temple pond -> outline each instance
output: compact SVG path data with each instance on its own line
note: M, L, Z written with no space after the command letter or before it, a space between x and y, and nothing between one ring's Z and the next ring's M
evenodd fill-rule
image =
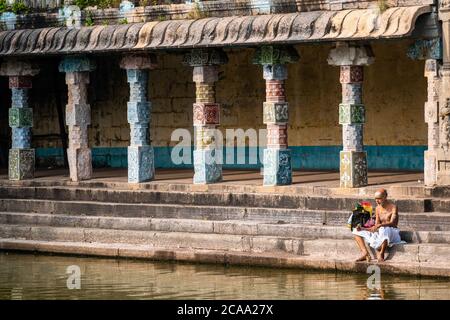
M434 299L450 299L450 282L442 279L381 275L381 290L372 290L367 287L368 274L354 274L286 269L278 269L198 264L190 264L146 261L140 260L121 260L101 258L26 254L10 252L0 252L0 299L179 299ZM80 289L69 289L67 284L73 268L81 270Z

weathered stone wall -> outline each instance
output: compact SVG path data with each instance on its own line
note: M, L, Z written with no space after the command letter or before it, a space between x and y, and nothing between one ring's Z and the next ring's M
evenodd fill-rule
M365 68L364 101L366 107L365 144L376 146L416 146L427 145L427 131L423 115L423 106L426 99L426 80L423 75L423 62L410 60L404 55L411 41L397 41L372 45L376 58L374 65ZM286 87L287 99L289 103L289 146L341 146L341 128L338 123L338 106L341 100L341 89L339 81L339 68L328 65L326 61L331 45L321 45L296 46L301 57L299 62L288 66L289 76ZM159 69L149 71L149 99L153 105L151 132L153 146L166 146L175 145L169 138L175 128L186 128L192 132L192 104L195 99L195 87L192 81L192 68L181 64L182 54L159 54ZM92 73L89 88L89 100L92 110L92 124L89 129L89 139L91 147L128 147L130 136L126 113L126 105L129 95L125 71L119 68L119 57L104 56L96 58L98 69ZM234 49L228 50L229 64L220 67L220 79L217 85L217 102L222 105L221 128L265 129L262 118L262 104L265 98L265 89L261 66L251 64L253 49ZM61 147L58 137L38 137L45 134L59 133L56 103L58 95L64 109L67 99L67 92L63 75L57 72L57 60L48 59L42 62L42 71L33 81L31 103L34 110L34 122L33 133L38 136L33 139L33 147ZM3 109L8 105L9 93L6 82L1 82Z

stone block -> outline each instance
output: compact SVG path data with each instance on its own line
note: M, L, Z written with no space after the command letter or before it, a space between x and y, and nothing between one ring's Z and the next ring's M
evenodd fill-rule
M33 110L30 108L21 108L11 107L9 110L9 123L10 127L32 127L33 125Z
M72 181L77 181L90 179L92 176L92 160L91 149L87 148L73 148L69 147L67 150L67 153L69 165L70 177Z
M194 155L194 184L202 184L213 183L218 182L222 180L222 158L221 151L214 149L204 149L200 150L194 150L193 157Z
M342 126L343 142L343 150L346 151L362 151L363 149L363 125L361 124L345 124Z
M23 108L27 108L28 106L28 89L22 89L14 88L12 89L11 90L11 106L14 107Z
M10 76L9 79L9 87L10 89L17 88L32 88L32 77L30 76Z
M193 125L216 125L220 124L220 105L216 103L193 103Z
M214 65L209 65L211 66L197 66L193 68L193 81L199 83L213 83L218 81L218 67Z
M147 100L147 81L143 81L139 82L130 82L130 94L129 101L142 102L146 102Z
M9 180L15 180L30 179L34 177L35 153L34 149L10 149L9 152Z
M154 165L154 152L153 147L149 146L128 146L128 182L133 183L137 183L146 181L153 180L155 172Z
M287 126L286 124L282 125L278 125L268 124L267 127L267 147L280 148L286 148L287 146L288 137L287 132Z
M436 184L437 180L437 157L436 152L428 150L424 152L424 182L425 186L433 186Z
M195 126L195 132L194 130L196 145L196 149L200 149L215 148L216 146L216 142L218 131L219 130L214 127L216 126Z
M200 102L211 103L215 102L215 86L211 84L200 83L196 83L196 102Z
M343 83L342 86L342 99L343 103L345 103L358 104L362 102L362 83Z
M91 124L91 112L90 105L88 104L69 104L67 105L66 106L66 125L71 126L86 126Z
M263 105L263 122L266 124L284 123L288 122L289 115L288 108L288 103L286 102L264 102Z
M87 72L67 72L65 76L66 84L71 85L87 84L90 82L89 77L89 73Z
M265 186L286 185L290 185L292 181L291 150L287 149L280 149L268 148L264 150L264 182L263 182Z
M127 118L129 123L135 123L148 124L150 121L150 113L151 103L149 102L141 102L131 101L127 103Z
M285 100L285 94L284 81L282 80L266 80L266 101L269 102L284 102Z
M128 69L127 72L127 80L129 83L140 82L145 82L145 84L148 80L148 71L146 70L132 69Z
M361 124L365 122L365 108L363 104L355 104L343 103L339 105L339 123L342 124Z
M359 83L363 82L363 66L351 65L349 66L341 66L340 73L340 81L342 84L351 83Z
M287 79L288 74L287 71L287 66L285 65L279 64L275 64L273 65L263 65L263 76L265 80L283 80Z
M345 188L349 188L362 187L367 185L367 156L366 152L362 151L340 151L340 187Z
M68 133L69 139L69 147L74 148L80 148L87 147L88 145L88 132L86 124L85 126L69 126L69 135Z
M148 145L149 137L149 130L148 123L144 124L137 124L135 123L130 125L130 145L135 146L139 146Z
M32 133L30 128L28 127L12 127L12 148L23 149L27 149L31 147L31 141Z

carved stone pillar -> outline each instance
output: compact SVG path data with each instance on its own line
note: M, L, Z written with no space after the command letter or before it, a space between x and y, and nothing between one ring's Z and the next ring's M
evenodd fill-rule
M282 185L288 185L292 183L291 151L288 147L288 138L287 134L288 118L288 104L286 100L285 89L285 81L287 78L287 68L286 64L297 61L299 57L295 49L289 46L284 47L264 46L256 50L253 63L262 65L263 69L263 75L266 82L266 100L263 104L263 120L267 127L267 147L264 151L264 179L263 184L267 186Z
M329 55L328 62L330 65L340 66L340 81L342 85L342 102L339 106L339 122L342 126L343 142L343 151L340 152L340 187L347 188L361 187L367 185L367 155L364 150L363 137L363 133L365 118L365 109L362 99L363 66L371 64L374 58L371 49L367 46L361 46L338 43L336 48L332 49Z
M222 157L218 156L222 154L222 141L217 141L216 133L217 127L220 123L220 106L215 100L215 84L218 80L218 66L227 63L228 60L226 55L223 51L215 49L206 50L200 49L190 51L185 55L183 63L193 67L193 80L196 84L196 101L193 105L193 122L196 140L194 154L194 184L206 184L222 181Z
M156 68L156 58L152 55L131 55L123 58L120 65L122 69L126 69L127 77L130 87L130 97L127 106L127 115L130 126L130 145L128 148L128 182L135 183L152 180L155 172L154 165L154 152L149 140L149 127L151 116L151 104L147 99L148 70Z
M424 75L427 79L427 100L424 107L424 115L425 121L428 125L428 148L424 153L424 184L429 187L437 184L437 156L440 148L439 111L439 95L441 78L440 74L442 54L441 40L438 38L429 40L418 40L410 47L407 54L410 59L425 60L425 66Z
M33 119L33 111L28 102L28 97L29 91L32 87L32 77L38 73L39 69L27 61L13 60L8 60L1 65L0 75L9 76L9 85L12 95L12 102L9 111L9 125L12 130L12 147L9 151L8 175L10 180L16 180L29 179L34 177L35 160L35 151L31 146Z
M63 58L59 66L59 72L66 72L66 83L68 87L68 102L66 106L66 124L69 130L69 145L67 151L69 165L70 177L72 181L86 180L92 178L92 161L91 150L88 145L88 127L91 123L91 114L90 106L87 102L87 86L89 82L89 72L95 69L94 63L88 57L80 57L68 56Z
M442 22L442 62L441 77L439 95L439 147L436 153L436 164L437 170L436 185L450 185L450 101L450 1L446 0L441 2L441 6L439 12L439 18Z

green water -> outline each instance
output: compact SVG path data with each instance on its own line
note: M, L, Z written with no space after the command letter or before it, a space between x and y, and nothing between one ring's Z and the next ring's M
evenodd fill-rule
M381 274L381 290L371 290L367 288L367 280L370 275L327 272L316 272L288 269L253 268L211 265L152 262L137 260L123 260L79 257L24 254L0 252L0 299L375 299L379 298L390 299L450 299L450 282L445 279L438 279L390 276ZM78 266L81 272L80 289L68 289L67 284L70 274L66 273L68 266Z

